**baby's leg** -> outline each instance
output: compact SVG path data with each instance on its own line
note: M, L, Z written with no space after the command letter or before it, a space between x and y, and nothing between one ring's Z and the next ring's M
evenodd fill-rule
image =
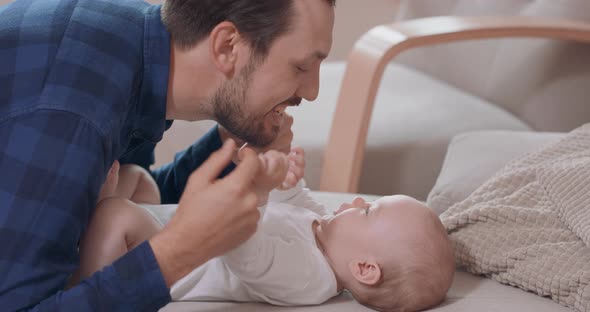
M119 181L114 196L119 197L126 198L136 203L154 204L155 205L161 203L159 190L156 183L148 171L139 166L130 164L122 165L119 171Z
M118 198L108 198L99 203L93 215L89 226L80 244L80 266L73 275L68 283L70 287L77 284L81 280L91 275L95 272L110 264L144 241L152 237L161 229L161 225L145 210L129 200Z

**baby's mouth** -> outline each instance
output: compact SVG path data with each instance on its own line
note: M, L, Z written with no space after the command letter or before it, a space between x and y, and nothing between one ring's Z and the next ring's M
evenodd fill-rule
M273 113L277 114L281 116L282 116L286 108L286 106L278 106L274 108Z

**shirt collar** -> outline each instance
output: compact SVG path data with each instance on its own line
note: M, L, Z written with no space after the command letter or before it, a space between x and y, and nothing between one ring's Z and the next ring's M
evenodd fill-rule
M154 5L147 7L146 12L144 31L144 38L143 53L144 63L143 74L139 97L137 122L135 126L141 133L142 137L153 142L157 142L161 140L164 132L168 127L170 122L166 122L166 103L168 87L170 56L170 35L161 20L161 5Z

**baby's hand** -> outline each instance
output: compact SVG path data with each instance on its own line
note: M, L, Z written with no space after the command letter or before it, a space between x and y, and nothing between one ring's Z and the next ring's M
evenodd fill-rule
M289 161L284 153L272 150L259 155L261 163L258 179L255 180L255 183L260 190L264 192L269 192L273 189L278 187L286 178L289 167Z
M266 198L268 194L271 190L280 186L285 179L289 166L289 162L285 154L274 150L271 150L259 155L260 167L258 173L253 182L255 186L257 194L261 197Z
M288 171L283 183L277 188L283 190L295 187L299 181L303 178L305 166L304 151L301 147L293 147L291 151L287 157L289 164Z

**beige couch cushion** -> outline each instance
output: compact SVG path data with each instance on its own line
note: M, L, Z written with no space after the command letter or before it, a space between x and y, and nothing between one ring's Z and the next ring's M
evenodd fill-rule
M512 159L556 141L565 134L558 133L525 132L507 131L481 131L462 134L454 137L449 146L442 170L427 200L429 206L439 215L453 204L463 200L485 181Z
M365 157L360 184L360 193L383 194L401 193L425 200L438 175L450 138L461 132L488 129L530 130L525 124L510 114L485 100L475 97L420 72L398 64L392 64L386 70L379 90L370 125ZM306 179L311 189L318 189L323 153L327 141L342 78L345 68L345 63L326 63L321 68L319 97L314 103L304 103L299 107L288 110L294 115L294 144L303 146L306 151Z
M462 312L485 311L518 312L526 311L545 312L566 312L570 310L555 303L548 299L540 297L513 287L502 285L494 281L462 272L457 272L453 284L444 303L438 307L428 311L439 312ZM232 311L236 312L265 311L332 312L367 312L374 311L357 304L350 295L346 293L318 306L302 307L280 307L257 303L198 302L184 302L172 303L161 310L165 312L221 312ZM336 209L342 202L351 200L356 194L347 194L314 192L313 196L318 200L326 204L329 209ZM372 200L376 197L362 195L368 200Z

